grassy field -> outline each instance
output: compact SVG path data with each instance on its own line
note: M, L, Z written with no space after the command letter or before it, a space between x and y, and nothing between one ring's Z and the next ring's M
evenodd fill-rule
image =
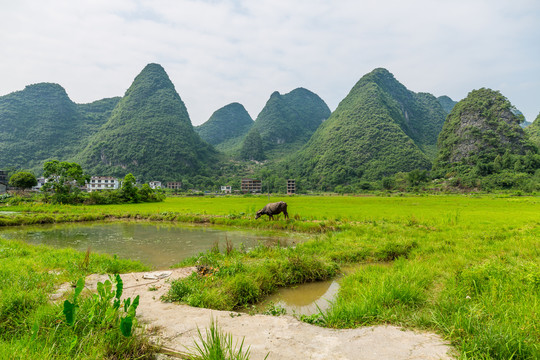
M204 223L278 231L297 231L312 233L312 239L293 248L259 248L247 253L239 249L207 253L203 259L209 271L207 276L195 276L174 284L170 297L196 305L227 309L249 305L280 286L332 277L341 266L359 263L365 264L361 269L342 278L340 291L334 304L326 313L304 318L309 322L329 327L342 328L388 323L435 331L448 339L455 345L462 359L540 359L540 198L534 197L439 195L441 196L345 197L328 196L279 198L271 197L270 201L285 200L289 205L290 220L269 221L265 218L254 220L254 213L268 202L268 197L192 197L170 198L161 203L101 206L69 206L23 205L2 208L17 213L0 216L0 225L127 218ZM195 263L194 258L184 263Z
M73 324L69 324L64 316L61 301L52 304L49 300L49 296L60 283L75 280L89 273L114 273L130 271L141 271L145 269L141 264L106 256L93 254L88 257L83 253L68 249L53 249L42 246L33 246L15 241L0 240L0 359L59 359L150 358L153 352L145 337L139 334L124 338L116 324L121 314L106 304L99 304L92 298L85 298L78 302Z

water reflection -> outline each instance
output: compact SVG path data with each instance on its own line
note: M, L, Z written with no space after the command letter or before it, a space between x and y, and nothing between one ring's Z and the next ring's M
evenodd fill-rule
M127 258L140 261L155 268L166 268L184 259L209 249L218 241L222 250L225 246L226 241L231 241L235 248L242 246L248 249L260 243L267 245L275 244L278 240L282 245L289 245L293 242L289 239L267 236L262 236L254 233L241 231L228 231L207 227L190 227L156 223L117 222L119 223L70 224L45 225L31 228L16 228L1 230L0 235L9 239L17 239L33 244L44 244L58 248L69 247L82 251L90 247L92 252L114 254L122 258Z

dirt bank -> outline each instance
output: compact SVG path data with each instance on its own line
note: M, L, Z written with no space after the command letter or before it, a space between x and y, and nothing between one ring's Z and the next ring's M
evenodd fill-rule
M124 297L140 296L140 304L137 311L138 317L152 335L152 339L166 348L178 352L185 352L187 347L192 347L194 339L198 337L197 328L204 332L213 317L223 331L232 334L234 340L240 340L245 337L245 345L251 346L251 360L263 359L269 353L268 359L284 360L317 359L374 359L401 359L405 360L422 359L453 359L450 355L451 349L441 338L433 334L405 330L392 326L375 326L353 329L345 329L337 330L318 327L301 322L291 316L249 315L226 311L218 311L162 302L159 298L168 291L170 279L188 276L195 268L173 269L170 277L159 280L148 280L143 278L144 273L121 274L124 284ZM95 289L97 282L106 280L107 276L92 275L87 278L86 285L88 289Z

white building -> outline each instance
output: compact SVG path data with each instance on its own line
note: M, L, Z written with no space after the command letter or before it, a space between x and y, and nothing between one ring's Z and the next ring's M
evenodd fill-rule
M162 187L162 183L159 181L150 181L149 184L150 188L155 189L160 189Z
M37 185L32 187L31 190L34 191L40 191L42 187L47 181L44 177L39 177L41 178L37 178Z
M116 178L108 176L92 176L89 183L86 184L87 190L89 192L97 190L111 190L118 189L120 185L120 181Z
M230 186L221 186L221 192L226 193L231 193L232 191L232 187Z

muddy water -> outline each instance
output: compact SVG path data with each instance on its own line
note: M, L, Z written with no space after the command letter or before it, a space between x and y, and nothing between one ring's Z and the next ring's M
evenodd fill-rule
M259 312L264 312L268 310L270 306L278 306L286 310L286 313L290 315L310 315L328 310L331 306L331 302L336 298L340 287L339 283L339 279L343 276L359 271L369 266L379 266L388 267L392 265L392 262L381 262L377 263L363 263L342 267L340 276L331 280L302 284L297 286L279 289L277 292L267 297L261 302L255 305L255 309Z
M92 252L112 254L122 258L138 260L157 269L164 269L186 258L208 250L217 242L223 251L227 240L232 242L233 246L237 249L242 246L248 249L262 243L268 245L278 242L283 245L292 245L294 241L282 238L258 235L254 233L241 231L228 231L205 227L190 227L165 224L124 222L114 223L72 224L44 225L39 227L8 229L0 231L0 236L9 239L18 239L33 244L44 244L58 248L69 247L85 252L89 246Z
M337 280L323 281L303 284L293 287L280 289L278 292L269 296L262 302L255 306L259 312L263 312L271 305L278 306L286 310L286 313L291 315L295 314L310 315L319 312L319 309L325 311L330 307L330 303L335 297L339 289L339 284Z

